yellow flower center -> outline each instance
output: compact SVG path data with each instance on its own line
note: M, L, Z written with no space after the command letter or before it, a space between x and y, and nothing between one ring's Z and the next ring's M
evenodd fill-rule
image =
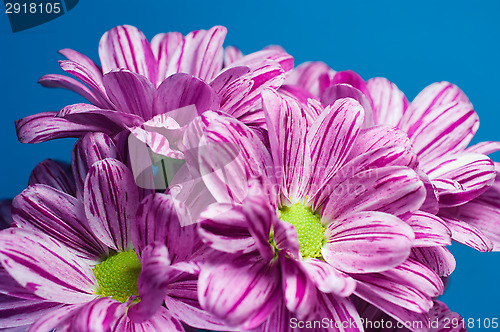
M321 258L321 248L323 244L325 229L321 224L320 217L312 212L311 208L306 207L300 203L297 203L289 207L285 206L279 210L279 215L280 219L293 225L297 231L301 254L303 258Z
M110 256L104 261L94 267L93 272L97 280L99 288L96 292L99 295L103 297L111 297L114 299L123 303L127 301L130 296L139 294L137 286L137 281L142 267L135 251L133 249L126 251L117 253L117 254Z

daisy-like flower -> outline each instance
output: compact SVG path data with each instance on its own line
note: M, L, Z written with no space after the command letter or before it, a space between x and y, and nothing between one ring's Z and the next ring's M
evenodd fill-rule
M225 27L217 26L207 31L203 30L194 31L185 36L176 32L158 34L149 42L138 28L130 26L118 26L105 33L99 43L99 53L102 69L84 54L66 48L59 52L68 59L60 62L61 68L78 79L56 74L45 75L39 80L43 86L64 88L74 91L86 98L91 104L70 105L57 112L44 112L23 118L16 123L19 140L25 143L34 143L62 137L79 137L85 133L98 131L114 137L119 131L136 129L142 133L131 132L150 141L158 140L156 133L144 129L144 122L151 121L145 125L165 130L176 130L186 125L197 115L207 110L220 110L236 117L249 124L261 125L263 121L260 92L266 88L278 88L284 81L286 72L293 68L293 58L282 50L274 49L263 50L246 56L224 68L222 46L226 33ZM194 104L195 112L180 112L174 111ZM226 58L231 60L231 51Z
M313 93L324 103L328 104L339 98L348 96L357 99L367 109L371 110L368 127L384 124L394 126L408 134L418 158L422 178L428 185L428 197L423 209L444 219L452 232L453 239L481 251L491 251L500 238L497 225L498 207L488 197L497 192L493 188L486 197L480 198L492 185L495 180L497 171L495 165L486 155L500 149L500 142L484 142L467 148L479 125L479 119L466 95L455 85L445 82L434 83L427 87L410 103L396 85L384 78L372 78L366 82L358 75L352 71L334 72L324 64L312 62L300 65L286 82L297 85L302 94L311 97ZM300 89L308 89L307 93ZM292 89L284 88L287 92Z
M83 201L46 184L32 184L12 201L12 217L16 225L0 232L0 260L4 277L2 284L2 315L0 327L30 326L31 331L50 331L54 329L82 331L124 331L149 330L184 331L181 321L201 328L224 329L219 323L196 305L196 272L188 262L200 248L194 227L181 227L177 214L183 206L169 195L161 194L148 195L141 203L131 171L117 159L107 158L96 162L89 168L83 188ZM64 177L41 176L41 169L57 169L52 162L45 162L32 174L32 181L52 182L60 189L66 186ZM69 191L76 190L74 184Z
M288 330L290 317L301 319L329 318L340 323L351 320L359 323L359 317L349 295L354 293L375 303L400 320L401 312L426 313L432 306L432 297L442 294L443 284L437 274L415 259L408 257L416 236L409 223L418 224L433 217L423 212L413 214L425 200L425 189L417 174L409 166L415 166L415 157L403 135L394 130L387 130L383 136L380 131L359 137L364 117L361 105L352 99L342 99L324 109L319 105L306 111L295 101L282 98L270 90L263 95L272 157L251 131L235 119L205 113L187 131L203 137L193 142L231 142L240 148L240 156L222 170L206 174L203 178L208 188L219 203L211 205L202 215L199 231L205 242L213 248L224 253L202 265L199 281L199 300L203 307L232 326L269 331ZM213 169L218 157L208 153L199 157L202 168ZM436 235L419 232L419 237L431 240ZM309 127L305 111L316 117Z

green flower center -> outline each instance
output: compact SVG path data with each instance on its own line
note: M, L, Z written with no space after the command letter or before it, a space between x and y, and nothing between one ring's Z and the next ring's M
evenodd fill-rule
M323 244L324 234L326 229L321 225L320 217L312 212L311 208L306 207L300 203L288 207L285 206L279 210L279 215L280 219L293 225L297 231L301 254L303 258L321 258L321 248Z
M96 292L99 295L103 297L111 297L114 299L123 303L127 301L130 296L139 294L137 286L137 282L141 269L141 264L134 249L131 250L120 252L114 255L110 256L104 261L94 267L93 272L97 280L99 288Z

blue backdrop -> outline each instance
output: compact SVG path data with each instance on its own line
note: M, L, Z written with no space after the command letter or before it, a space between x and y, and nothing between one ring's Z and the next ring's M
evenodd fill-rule
M55 51L64 48L75 49L98 61L97 48L100 37L107 30L119 24L135 25L151 38L158 32L178 31L184 34L200 28L207 29L215 25L224 25L229 29L225 45L236 45L246 54L270 44L280 44L295 57L296 64L309 60L322 60L337 70L353 69L366 79L376 76L384 76L397 84L411 101L421 89L433 82L445 80L455 83L463 89L473 103L481 119L481 126L472 143L487 140L500 140L499 122L500 58L500 1L483 1L477 4L467 1L418 1L411 4L401 1L292 1L280 2L272 0L260 1L124 1L81 1L74 9L50 22L25 31L12 33L4 9L0 15L0 110L2 118L0 125L0 198L13 197L25 188L31 169L46 157L69 161L73 140L61 140L33 145L19 144L15 135L14 120L42 111L57 110L68 104L80 101L76 94L58 89L45 89L35 82L46 73L63 73L56 62L61 58ZM480 253L455 243L451 248L459 264L442 299L465 318L500 317L500 290L498 275L500 271L500 253Z

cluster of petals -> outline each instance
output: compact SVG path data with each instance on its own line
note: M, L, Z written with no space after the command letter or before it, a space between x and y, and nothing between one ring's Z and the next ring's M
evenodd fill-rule
M277 45L246 55L233 47L222 48L227 30L220 26L183 35L175 32L158 34L149 42L141 31L131 26L118 26L105 33L99 44L100 66L81 53L67 49L59 51L66 59L59 62L62 70L74 77L50 73L39 80L43 86L73 90L89 102L65 106L61 111L37 113L16 121L18 139L27 144L67 137L78 137L69 166L48 159L33 169L27 189L10 201L0 201L0 301L0 328L41 331L183 331L195 328L222 331L301 331L290 322L331 322L310 328L314 331L376 331L362 323L367 321L418 322L407 327L411 331L438 331L444 321L462 319L438 299L457 263L446 247L454 240L482 251L499 250L500 236L496 223L500 214L499 165L486 156L500 149L500 142L484 142L468 147L480 122L467 96L453 84L441 82L428 86L410 103L396 85L384 78L363 79L352 71L337 72L321 62L308 62L294 68L294 59ZM148 147L147 159L177 162L166 188L142 186L137 176L131 137ZM105 290L98 270L118 257L131 254L137 271L126 274L125 281L133 284L132 291Z

